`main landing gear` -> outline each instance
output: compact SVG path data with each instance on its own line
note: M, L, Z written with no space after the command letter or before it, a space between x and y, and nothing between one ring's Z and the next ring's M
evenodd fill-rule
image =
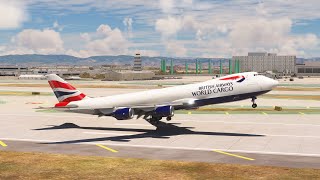
M151 125L156 126L160 123L158 122L163 118L161 117L152 116L149 118L144 119L151 124Z
M257 107L257 103L256 105L255 101L257 98L256 97L252 97L251 103L252 102L253 103L252 106L252 108L256 108Z
M157 127L160 121L163 117L155 116L149 116L149 118L143 118L152 125ZM172 116L167 116L169 117L166 117L167 122L168 121L172 120Z

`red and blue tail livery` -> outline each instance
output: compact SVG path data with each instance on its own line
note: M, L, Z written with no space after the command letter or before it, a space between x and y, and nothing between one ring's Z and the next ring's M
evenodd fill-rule
M54 74L49 74L51 75L47 75L48 81L48 82L59 102L60 103L56 104L56 107L66 106L69 102L75 101L79 101L85 98L86 96L86 95L82 93L74 87L58 76Z

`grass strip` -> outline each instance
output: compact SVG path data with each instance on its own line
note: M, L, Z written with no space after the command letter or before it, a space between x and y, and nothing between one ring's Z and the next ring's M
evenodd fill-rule
M136 159L130 158L119 158L101 157L87 156L67 155L55 154L14 152L0 151L0 179L151 179L215 179L320 179L320 169L296 168L271 167L265 166L226 164L219 164L207 163L172 161Z

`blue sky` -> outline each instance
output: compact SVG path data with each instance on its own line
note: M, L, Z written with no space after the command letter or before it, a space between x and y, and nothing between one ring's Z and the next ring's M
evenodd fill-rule
M297 55L299 57L313 57L320 56L320 1L314 0L292 0L282 1L270 0L266 1L260 0L227 0L223 1L195 0L119 0L115 1L103 0L79 0L75 1L69 0L16 0L10 1L0 0L0 54L65 54L83 57L98 55L109 55L132 54L139 52L144 55L153 56L198 57L229 57L233 55L245 55L249 51L266 51L281 54Z

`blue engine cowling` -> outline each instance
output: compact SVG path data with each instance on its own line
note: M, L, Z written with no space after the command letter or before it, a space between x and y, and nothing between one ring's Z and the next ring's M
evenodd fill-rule
M159 106L161 107L156 107L154 113L155 111L155 115L161 117L172 117L174 114L174 110L173 106Z
M113 116L118 120L123 120L132 119L134 115L134 112L132 108L121 108L123 109L118 109L113 112Z

